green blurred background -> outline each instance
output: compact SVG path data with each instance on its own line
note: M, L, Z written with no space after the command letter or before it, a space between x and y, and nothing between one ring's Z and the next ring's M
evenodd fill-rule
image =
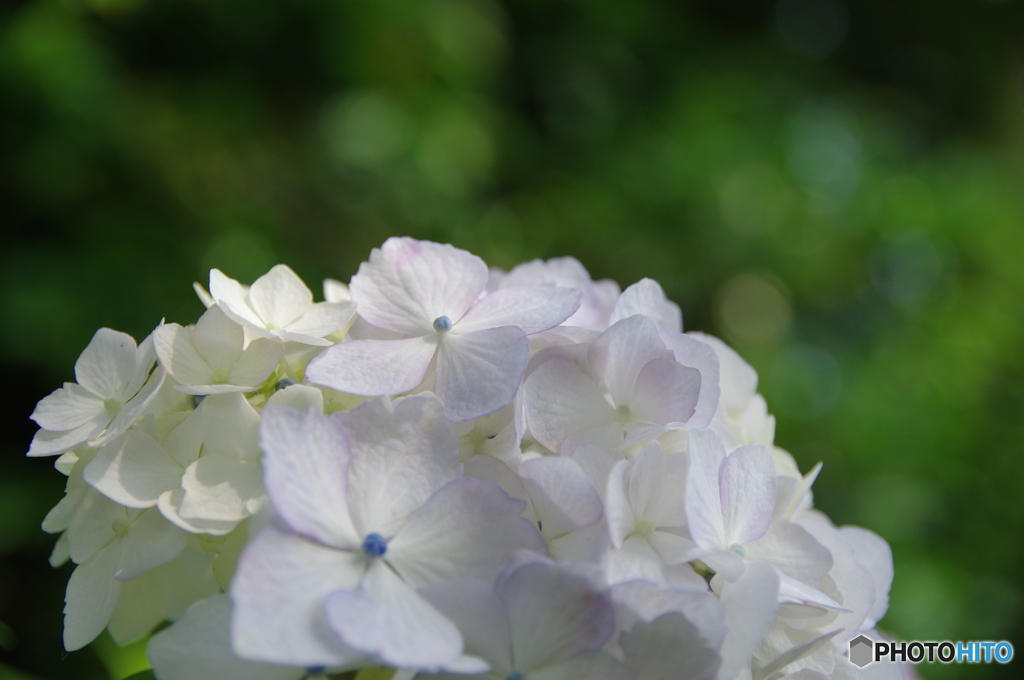
M73 361L100 325L143 336L161 320L192 323L202 310L189 285L215 266L248 283L278 261L289 263L318 292L323 276L347 280L372 248L392 234L452 242L505 269L533 257L577 256L596 278L612 277L625 286L646 275L657 279L682 307L686 327L722 335L751 361L778 422L777 440L806 468L823 460L815 502L837 522L866 525L892 542L897 567L890 610L881 627L906 639L1010 639L1024 654L1024 455L1024 9L1019 1L941 0L362 0L21 0L0 7L0 321L6 401L0 472L0 678L120 679L138 666L140 648L117 654L108 639L68 656L61 651L61 607L69 566L53 571L45 562L54 539L38 529L43 515L61 497L64 479L47 460L24 459L34 427L27 418L36 401L72 377ZM1024 662L1007 666L921 667L925 678L1016 678Z

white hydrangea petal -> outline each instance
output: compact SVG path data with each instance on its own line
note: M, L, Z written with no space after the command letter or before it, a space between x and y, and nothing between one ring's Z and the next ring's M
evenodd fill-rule
M689 428L705 428L710 425L718 408L721 390L720 383L720 367L718 357L713 348L688 334L662 333L662 341L672 352L676 361L684 366L690 367L699 371L701 375L701 386L699 399L693 415L687 423Z
M519 475L529 495L538 516L543 522L543 532L549 536L556 537L600 522L604 512L601 498L582 469L572 459L561 457L549 457L527 461L520 466Z
M144 637L164 620L171 594L166 582L166 573L160 569L154 569L130 581L122 581L121 593L106 630L118 646L124 646Z
M633 680L628 669L610 655L597 651L593 651L580 654L560 663L532 672L529 676L531 680Z
M133 430L122 435L99 450L94 458L83 470L83 477L86 482L114 501L132 508L145 508L155 506L161 494L180 485L183 468L166 454L157 442L140 431Z
M726 541L730 544L744 544L762 538L770 525L776 501L776 479L774 463L768 449L762 445L747 445L734 450L725 460L719 473L720 493Z
M723 550L701 555L699 559L714 571L728 581L733 582L737 581L745 572L747 563L737 554L730 550Z
M359 554L328 548L291 532L272 522L250 541L240 558L230 591L233 607L231 626L232 648L240 656L255 661L300 666L342 666L366 659L365 655L346 647L328 627L323 606L329 594L341 590L351 590L359 584L365 570L366 558Z
M198 534L207 534L215 536L227 535L238 525L238 521L221 521L197 518L187 518L182 516L180 510L185 494L184 488L179 488L163 493L158 500L157 507L165 518L176 526L188 532Z
M727 548L719 479L719 472L726 456L725 450L720 438L711 430L697 430L689 433L689 460L690 468L688 473L685 500L686 511L690 532L696 543L702 547Z
M356 308L355 304L351 302L320 302L314 304L286 327L289 332L306 335L316 338L321 338L346 327L353 319Z
M411 335L421 335L432 332L433 320L444 315L455 323L463 316L484 289L488 278L488 268L480 258L452 246L406 238L388 238L380 249L372 249L368 262L362 263L357 274L352 278L350 288L353 300L358 306L360 316L374 326Z
M420 588L418 592L437 609L454 623L462 633L466 653L482 658L490 665L492 673L504 679L513 670L511 640L507 610L490 583L473 579L464 579L437 583Z
M198 350L195 340L195 329L184 328L177 324L166 324L154 331L154 344L161 363L179 384L186 385L204 385L214 383L214 370ZM210 309L203 318L209 315L215 308ZM237 351L241 352L241 340ZM242 329L235 324L240 334Z
M391 537L421 505L438 489L459 476L457 442L445 422L442 403L433 394L423 394L392 401L384 398L365 403L352 410L335 414L348 433L351 445L352 457L349 469L348 499L354 526L361 536L372 532Z
M529 671L570 659L580 653L599 649L614 632L614 613L610 597L605 593L596 590L589 580L569 570L550 563L538 561L521 567L507 577L499 586L500 597L508 610L512 643L512 655L517 669Z
M483 297L458 321L453 330L457 332L467 332L503 326L517 326L527 334L534 334L554 327L565 321L579 308L582 292L575 288L566 288L549 285L521 285L501 288Z
M725 610L725 619L727 632L720 651L723 661L717 676L718 680L734 680L741 675L742 668L749 666L753 654L774 618L777 607L778 578L773 568L766 563L751 563L741 578L724 589L720 599Z
M340 343L325 350L311 360L305 374L308 381L344 392L366 396L396 395L413 390L422 382L438 344L436 335L396 340L363 339Z
M463 648L462 637L454 624L380 561L376 560L370 566L358 589L337 591L328 597L325 608L329 625L347 645L393 666L411 667L429 671L438 670L461 656Z
M660 284L650 278L644 278L625 289L618 298L611 313L608 324L613 325L620 320L633 315L644 315L653 319L661 329L672 332L682 333L682 316L678 305L668 300Z
M83 647L94 640L106 627L118 602L121 590L121 582L112 577L120 555L117 549L100 551L89 560L76 567L69 580L65 596L63 641L66 651L74 651Z
M578 464L590 480L595 489L601 497L603 503L608 478L611 471L617 462L609 453L598 447L591 445L583 445L568 453L568 457Z
M674 422L688 422L695 412L701 390L701 374L695 369L684 366L670 359L654 359L646 364L638 375L629 404L635 420L663 425Z
M665 454L660 443L655 441L647 445L643 451L632 459L634 461L629 476L629 490L630 502L642 517L653 523L657 527L681 527L686 525L685 492L688 465L686 456L681 454Z
M256 460L259 455L258 443L260 416L240 392L208 396L203 401L201 406L202 440L205 451L240 460Z
M300 413L269 405L264 411L260 431L265 486L275 509L294 531L330 546L356 548L360 544L349 515L347 496L348 477L351 452L347 435L337 420L309 411Z
M758 382L758 376L755 370L732 348L717 337L703 333L692 331L686 334L712 347L718 356L720 368L721 400L722 404L728 411L739 412L746 410L752 397L756 394Z
M192 605L173 625L154 636L147 648L147 656L161 680L299 680L307 675L305 668L300 668L259 663L243 660L232 651L230 637L231 603L228 595L217 595Z
M106 328L100 328L75 363L76 382L94 394L102 398L118 396L131 379L136 367L136 343L132 336Z
M346 302L351 300L351 294L348 285L342 282L327 277L323 282L324 299L329 302Z
M525 488L522 479L503 461L493 456L487 455L477 455L462 461L464 476L497 485L511 497L520 500L526 505L530 505L530 497ZM534 519L531 507L526 508L524 516Z
M888 595L893 579L894 573L891 549L886 541L876 534L864 528L853 526L844 526L839 528L839 534L854 547L856 560L866 568L871 575L875 589L875 597L864 626L871 629L886 614L889 599Z
M279 264L272 267L270 271L257 279L249 288L248 301L252 308L259 316L266 328L284 328L304 314L313 304L311 291L288 265Z
M178 511L181 516L187 519L200 519L226 522L239 521L253 514L262 504L265 494L262 482L262 473L259 463L226 456L205 454L186 469L181 480L181 487L185 492Z
M628 475L630 468L629 461L624 460L618 462L612 469L609 475L605 496L605 512L612 543L615 548L622 548L624 540L635 532L638 519L630 502L628 490Z
M476 578L489 581L498 573L512 553L521 549L545 553L546 544L533 523L520 517L524 506L522 501L511 498L495 485L468 478L451 481L432 495L389 542L387 559L398 574L407 582L416 587L441 581L462 578Z
M73 430L87 424L94 419L101 418L106 412L102 398L75 383L65 383L63 387L53 392L39 401L30 417L42 428L53 431Z
M125 403L110 422L101 436L89 441L90 446L98 447L103 445L120 435L135 423L143 414L149 405L158 394L166 376L166 371L162 366L158 366L152 373L147 381L138 392Z
M782 573L813 586L817 584L832 568L833 561L831 552L803 527L791 522L783 520L773 524L764 536L758 540L744 546L747 559L769 562Z
M599 377L611 394L613 401L616 405L629 404L638 376L645 365L657 358L673 358L660 339L657 327L649 317L637 315L622 320L613 325L590 344L587 354L594 375Z
M114 520L129 521L128 509L108 499L97 491L90 488L84 492L68 528L69 549L72 560L80 565L118 538L113 529Z
M527 420L531 434L542 444L551 450L558 451L564 440L571 435L605 426L615 421L615 409L603 398L596 383L574 363L563 359L552 359L537 367L526 380L524 386L524 400Z
M242 327L227 316L219 306L212 306L204 313L195 324L192 336L194 346L211 369L225 371L231 368L241 355L244 343L244 332ZM159 343L156 349L160 355Z
M661 586L667 586L663 570L664 564L660 556L643 536L633 534L625 539L620 548L610 551L606 557L605 568L609 584L616 584L638 579L650 581Z
M276 391L267 401L267 406L275 405L301 413L305 413L311 410L317 413L324 413L324 397L320 389L302 384L295 384Z
M639 621L653 621L665 613L679 612L700 631L700 636L714 649L718 649L726 633L724 609L716 596L708 591L706 584L699 590L664 589L649 581L635 580L613 586L611 590L616 610L616 624L620 630L629 630ZM615 639L608 645L613 651Z
M120 550L121 554L114 572L114 577L123 581L134 579L146 572L170 561L179 555L185 548L187 541L187 534L164 518L155 507L142 512L131 524L126 535L121 540Z
M120 395L118 395L120 399L126 402L136 397L147 381L153 376L153 367L157 360L153 332L138 345L136 356L136 363L135 368L130 379Z
M33 437L29 450L26 455L30 457L38 457L62 454L83 444L102 432L110 421L110 415L104 411L98 415L92 420L72 430L58 431L38 430Z
M701 552L693 541L683 536L663 531L655 531L646 538L648 542L666 565L678 565L698 557Z
M254 331L265 332L265 325L263 321L249 303L249 287L225 275L217 269L210 269L209 286L210 295L225 314L230 318L244 327Z
M201 404L198 409L192 411L167 434L162 443L163 451L183 469L187 467L199 457L202 445L202 420L205 407Z
M434 391L443 401L447 418L455 423L470 420L495 412L511 403L520 385L529 360L529 342L522 330L510 325L443 337L439 345Z
M712 680L716 675L722 660L701 636L698 629L679 612L667 612L650 622L640 621L621 635L620 642L626 662L634 680L676 680L681 677L690 680Z

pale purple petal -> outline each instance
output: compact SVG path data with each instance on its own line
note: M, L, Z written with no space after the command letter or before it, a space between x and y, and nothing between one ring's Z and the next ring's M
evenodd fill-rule
M365 403L352 410L335 415L349 434L352 454L349 472L348 500L353 523L359 536L375 532L390 538L427 500L435 491L459 476L457 440L451 433L444 418L442 405L434 395L424 394L404 398L392 402L384 398Z
M615 659L604 652L594 651L579 654L563 662L530 673L530 680L633 680L628 669Z
M623 320L613 325L592 342L587 354L593 375L598 378L609 391L616 405L628 405L633 395L634 386L644 366L654 359L664 358L671 359L672 355L665 347L660 338L656 325L650 318L638 315Z
M699 371L701 375L701 390L694 414L687 423L688 428L705 428L709 426L717 410L721 392L720 383L720 368L718 356L712 347L689 335L665 332L661 334L662 341L672 352L676 361L684 366L690 367Z
M490 583L473 579L465 579L438 583L422 587L418 592L439 611L456 624L463 636L466 653L482 658L490 664L492 672L503 678L513 671L511 640L507 610Z
M649 622L641 620L621 635L620 644L628 667L634 680L711 680L715 678L722 659L700 635L700 631L679 612L668 612Z
M443 336L439 345L434 391L444 403L447 420L458 422L474 419L494 412L510 404L522 381L529 359L529 342L522 330L511 325L461 334Z
M770 525L776 501L776 481L775 466L768 448L762 445L747 445L734 450L725 460L720 470L719 478L725 538L729 544L744 544L762 538Z
M352 526L347 503L348 476L351 454L348 436L337 420L313 412L301 413L276 406L269 406L264 409L260 432L260 443L264 454L262 460L265 487L275 510L293 530L327 545L338 547L357 547L360 541Z
M376 560L370 566L358 589L336 591L327 598L325 609L329 625L347 645L393 666L417 668L428 671L438 670L462 656L463 644L462 637L454 624L400 578L382 561Z
M519 475L530 497L539 518L542 522L545 535L556 537L594 524L600 521L604 513L601 498L582 469L572 459L548 457L527 461L520 466Z
M237 572L231 583L232 615L232 646L236 653L250 660L298 666L340 666L365 659L364 655L345 646L327 625L324 604L330 593L355 588L364 574L366 560L362 555L325 547L272 523L263 529L246 547L239 561Z
M574 363L561 359L552 359L535 369L524 383L524 398L526 417L531 434L542 444L552 450L557 451L567 437L580 432L599 428L615 421L615 409L603 398L596 383Z
M688 466L686 454L665 454L660 444L656 441L650 444L638 455L634 457L629 476L629 493L631 502L638 515L652 522L656 527L682 527L686 525L685 501L685 491Z
M614 632L614 615L611 599L606 593L596 590L592 583L580 575L552 563L536 562L521 567L505 579L498 590L508 612L512 641L513 657L517 669L528 671L564 661L580 653L599 649Z
M75 373L78 384L102 398L120 395L125 386L130 382L136 367L136 343L132 336L106 328L100 328L75 363Z
M405 581L416 587L436 582L461 578L476 578L491 581L505 564L509 556L517 550L546 552L546 544L533 523L520 517L524 507L524 502L511 498L496 485L465 477L451 482L432 495L389 542L387 560Z
M664 587L667 583L663 572L664 564L660 556L643 536L633 534L627 538L619 549L609 551L606 556L605 569L609 584L616 584L639 579L652 582Z
M257 279L249 289L249 303L267 328L284 328L303 314L312 304L312 293L300 278L286 265L280 264L275 266L266 274Z
M455 326L455 332L467 332L509 325L518 327L528 334L536 333L555 327L571 316L579 307L583 292L578 289L558 287L551 285L526 285L501 288L477 301Z
M674 422L685 423L694 415L701 391L701 374L695 369L684 366L670 359L654 359L646 364L638 375L633 394L629 403L634 420L663 425Z
M624 290L617 300L610 316L609 323L613 325L620 320L633 315L644 315L653 319L661 329L672 332L682 333L682 321L681 312L678 306L667 299L661 286L655 281L648 278L644 278Z
M696 543L702 547L723 549L727 548L720 490L719 473L726 456L724 447L718 435L709 430L697 430L689 433L689 465L685 501L686 511L690 533Z
M461 318L484 289L488 278L488 268L480 258L452 246L405 238L390 238L378 249L373 249L368 262L362 263L357 274L351 279L351 296L358 307L360 316L374 326L411 335L421 335L432 332L432 321L441 316L448 316L454 323Z
M396 395L412 390L421 383L437 347L437 335L396 340L356 340L340 343L325 350L311 360L305 374L308 381L344 392L366 396Z

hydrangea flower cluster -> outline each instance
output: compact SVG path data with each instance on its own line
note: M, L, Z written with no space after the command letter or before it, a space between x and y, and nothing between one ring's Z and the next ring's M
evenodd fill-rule
M811 486L821 465L802 476L790 454L773 445L774 425L752 368L721 340L683 330L680 310L650 278L621 291L612 281L594 281L573 258L529 262L505 273L452 246L394 237L373 252L348 285L328 280L320 303L290 268L280 264L248 287L213 269L208 290L195 286L207 309L194 325L161 324L141 344L112 329L99 329L75 365L76 380L41 400L31 417L40 425L28 456L58 455L55 467L68 477L66 497L45 517L44 531L60 534L50 564L76 563L65 597L64 645L78 650L106 629L120 645L144 638L165 619L174 622L150 639L148 654L159 680L296 680L372 667L396 669L395 677L560 680L723 680L900 678L900 668L878 662L861 671L847 658L848 642L861 634L877 638L874 626L886 611L893 570L888 544L865 528L837 527L812 506Z

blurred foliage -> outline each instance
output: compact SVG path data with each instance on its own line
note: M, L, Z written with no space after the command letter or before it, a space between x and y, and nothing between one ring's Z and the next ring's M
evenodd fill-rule
M892 605L882 627L906 639L1009 639L1024 651L1024 503L1022 499L1024 420L1024 14L1020 2L836 0L587 0L308 0L251 3L238 0L33 0L0 7L0 314L3 370L10 390L0 467L0 678L121 678L139 669L139 650L117 653L107 641L67 656L61 651L61 601L70 567L54 571L45 562L53 540L37 527L62 492L63 478L45 461L22 458L35 427L26 419L37 400L72 377L73 362L98 326L109 326L142 337L162 319L191 323L202 310L189 285L213 266L249 282L280 260L291 264L316 290L323 276L346 279L386 236L402 234L454 243L505 269L529 258L574 255L598 278L656 278L683 308L687 327L723 335L751 361L778 422L777 440L806 468L823 460L816 501L836 522L864 524L891 541L897 563ZM1019 660L1007 666L921 667L926 678L1017 678Z

